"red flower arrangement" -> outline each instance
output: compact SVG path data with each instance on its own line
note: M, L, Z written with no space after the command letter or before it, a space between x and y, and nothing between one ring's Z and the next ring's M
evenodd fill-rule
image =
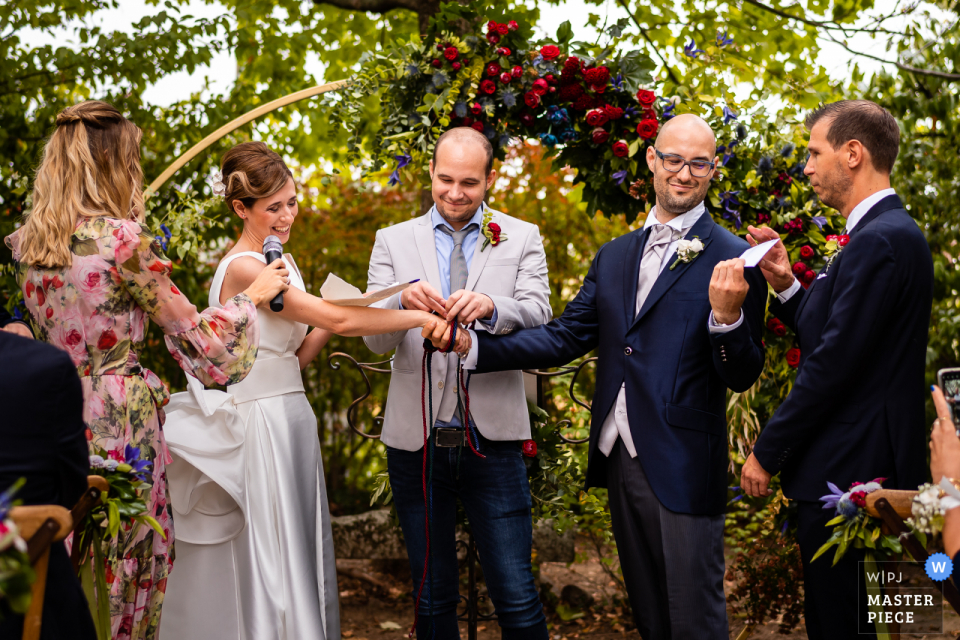
M641 106L643 106L645 109L651 107L655 103L656 99L656 95L653 91L642 89L637 92L637 99Z
M788 365L793 368L797 368L800 362L801 352L799 348L793 347L786 352L785 357Z
M814 249L810 245L806 245L800 248L800 256L804 259L808 260L813 257L814 257L815 253Z
M525 93L524 100L527 106L531 108L536 108L540 103L540 96L531 90L530 92Z
M494 82L488 79L484 80L480 83L480 88L481 92L488 94L492 94L496 92L496 86Z
M456 60L459 56L459 52L456 47L451 46L444 49L444 57L451 62Z
M499 75L501 71L501 68L499 64L495 62L489 63L486 67L486 75L493 77Z
M636 130L638 135L645 140L652 138L656 133L659 127L659 123L653 119L645 119L638 124Z
M588 125L595 127L602 126L608 122L609 117L604 109L599 108L589 111L586 115L586 120Z
M604 129L600 127L592 129L591 135L591 139L594 144L602 144L606 142L609 138L610 134Z
M559 57L560 53L560 49L555 45L546 45L541 48L540 53L544 60L550 61L554 60Z
M623 140L619 140L614 143L612 147L614 156L621 158L628 156L629 152L629 145Z

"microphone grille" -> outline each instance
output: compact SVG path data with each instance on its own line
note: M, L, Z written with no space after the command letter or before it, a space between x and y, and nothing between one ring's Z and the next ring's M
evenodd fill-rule
M274 251L281 254L283 253L283 246L278 237L274 235L270 235L265 238L263 245L263 253L266 254L270 251Z

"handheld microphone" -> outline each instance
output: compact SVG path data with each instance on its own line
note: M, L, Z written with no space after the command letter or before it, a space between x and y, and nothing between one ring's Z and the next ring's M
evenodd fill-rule
M263 253L269 265L273 262L282 257L282 244L277 236L271 235L265 238L263 245ZM269 306L271 311L278 312L282 311L284 307L283 298L283 292L280 292L271 300Z

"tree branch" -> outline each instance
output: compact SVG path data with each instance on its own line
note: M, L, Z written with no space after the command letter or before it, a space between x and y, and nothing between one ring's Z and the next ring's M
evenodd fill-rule
M817 28L837 30L843 32L844 34L862 32L867 33L882 33L890 35L895 35L907 37L907 34L880 28L864 28L846 27L834 22L813 20L789 13L763 3L758 0L743 0L747 3L767 12L772 13L783 18L800 22Z
M347 10L383 14L395 9L407 9L419 13L426 3L415 0L315 0L315 4L325 4Z
M831 34L826 33L827 37L832 41L842 47L850 53L883 63L893 65L902 71L923 75L941 78L952 81L960 81L960 74L944 72L919 68L904 64L894 60L889 60L851 49L847 44L838 40Z
M680 82L648 34L646 29L641 25L635 15L630 9L625 0L618 0L619 3L629 15L638 28L641 34L648 43L662 63L670 78L674 84L679 86Z

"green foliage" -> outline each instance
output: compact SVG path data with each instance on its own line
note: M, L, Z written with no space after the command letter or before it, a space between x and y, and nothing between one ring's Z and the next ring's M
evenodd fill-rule
M9 509L19 505L20 501L13 499L26 482L26 478L20 478L0 494L0 623L4 618L4 611L22 615L28 610L32 597L31 586L36 577L26 552L26 545L15 522L9 516Z

